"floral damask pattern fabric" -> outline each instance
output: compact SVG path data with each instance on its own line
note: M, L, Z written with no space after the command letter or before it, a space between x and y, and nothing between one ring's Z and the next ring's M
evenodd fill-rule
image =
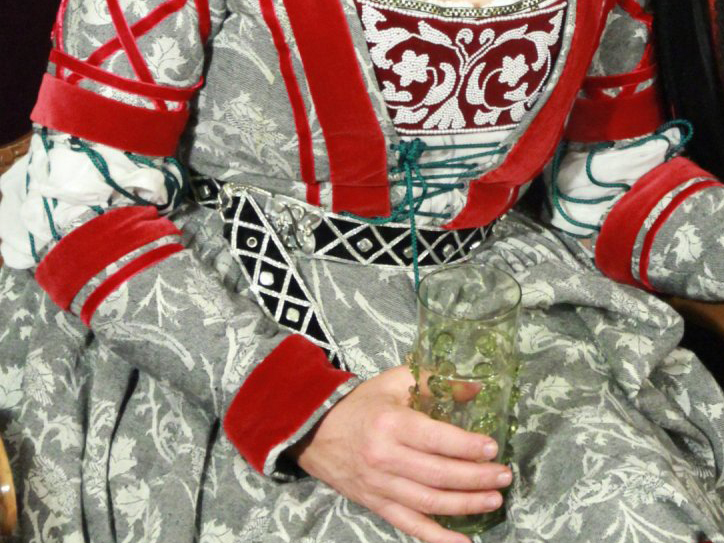
M513 128L531 108L546 82L560 50L559 38L566 9L566 1L556 0L534 11L485 19L443 19L421 12L403 10L370 0L359 0L358 6L376 75L395 126L400 133L412 135L450 133L470 133Z
M84 528L92 541L191 541L196 532L201 543L414 542L370 513L310 477L280 484L255 472L216 428L212 412L191 395L170 384L184 374L193 340L174 307L210 325L229 318L210 305L203 291L217 281L229 286L229 297L241 296L246 286L215 233L220 221L210 212L191 207L183 231L194 235L193 258L208 264L207 276L160 274L157 281L136 283L132 297L153 300L141 310L147 335L160 338L153 356L164 375L135 370L133 362L98 343L77 319L58 310L24 271L0 270L0 373L7 395L0 398L0 427L6 436L23 506L20 542L84 541ZM524 308L519 341L521 354L519 429L513 441L515 479L507 504L508 521L477 540L484 543L619 541L698 543L701 537L723 543L724 395L694 356L676 347L682 331L682 321L668 306L643 291L618 285L600 275L580 249L515 213L497 225L493 237L474 262L498 266L514 274L522 285ZM298 267L355 373L365 379L399 363L415 337L415 294L408 271L299 258ZM229 352L223 375L211 373L212 358L194 357L194 388L222 395L239 367L233 354L256 338L275 334L250 321L221 338L215 352ZM135 312L125 291L106 305L107 319L121 321Z
M121 289L99 309L102 325L94 335L77 318L58 309L34 281L31 272L0 268L0 429L6 439L21 501L20 531L14 543L79 542L324 543L410 543L414 540L309 476L281 484L252 470L218 428L216 413L265 344L281 333L276 325L250 310L249 289L221 238L221 221L211 212L188 202L181 207L183 235L189 246L176 273L165 266ZM487 543L677 542L724 541L724 394L693 354L677 348L683 325L672 309L645 292L616 284L601 275L576 243L515 212L500 223L474 263L496 265L514 274L523 287L519 424L514 457L515 479L506 505L508 521L476 540ZM207 88L198 100L199 116L191 131L191 159L205 173L251 182L286 194L297 191L293 125L256 0L230 0L211 4L217 26ZM297 255L297 267L353 372L364 379L399 364L415 338L415 291L408 271L317 260ZM720 242L710 230L677 217L676 232L662 231L655 250L664 266L693 265L702 253ZM101 0L73 3L78 54L112 33ZM163 37L176 37L184 58L194 31L192 10L143 41L143 51L169 51L169 58L180 58ZM155 63L175 81L194 80L198 64ZM529 77L511 52L500 86ZM421 51L412 52L405 82L421 86ZM711 198L696 209L720 222L721 207ZM158 0L124 2L132 11L158 6ZM318 124L312 123L315 151L324 149ZM100 334L113 332L115 349L103 344ZM208 328L218 331L206 344L197 340ZM706 295L720 294L713 283L705 285ZM221 293L231 306L212 303ZM621 18L608 36L614 44ZM120 71L126 67L120 58L112 63ZM375 74L365 72L372 89Z

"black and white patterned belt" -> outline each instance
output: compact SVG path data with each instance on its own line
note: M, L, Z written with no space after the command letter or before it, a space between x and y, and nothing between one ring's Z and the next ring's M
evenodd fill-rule
M225 236L236 250L255 250L262 222L255 207L259 207L287 249L302 252L316 258L341 262L355 262L367 265L391 267L411 267L413 262L412 239L409 225L405 223L393 223L374 225L348 216L327 211L290 197L275 195L252 186L238 183L222 183L214 179L202 178L193 180L194 193L200 203L221 209L225 222ZM421 268L462 262L468 258L486 237L491 225L481 228L449 230L438 227L418 225L418 263ZM248 202L251 197L258 206Z
M335 367L345 367L338 348L316 300L307 287L291 254L298 251L322 259L379 266L410 267L412 263L411 238L408 224L371 225L356 219L325 211L292 198L272 194L252 186L235 183L224 183L208 178L194 178L191 184L196 200L203 205L220 210L224 221L224 236L230 242L232 255L240 262L242 271L265 313L282 327L305 336L326 351ZM488 228L453 231L423 226L417 228L420 267L460 262L469 257L486 236Z

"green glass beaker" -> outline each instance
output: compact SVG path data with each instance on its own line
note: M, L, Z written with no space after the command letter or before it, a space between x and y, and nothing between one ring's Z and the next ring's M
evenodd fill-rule
M469 431L485 434L495 439L499 447L497 462L504 461L510 426L516 424L511 415L511 397L518 370L518 362L516 341L522 289L512 276L496 268L464 264L439 269L423 278L418 291L418 336L410 365L417 384L411 392L411 406L435 419L450 423ZM467 534L479 533L504 519L504 506L494 512L475 515L435 516L435 520L447 528Z

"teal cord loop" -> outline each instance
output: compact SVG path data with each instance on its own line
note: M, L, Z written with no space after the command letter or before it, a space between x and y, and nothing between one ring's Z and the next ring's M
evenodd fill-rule
M146 157L129 152L124 152L125 156L136 165L144 166L158 170L164 175L164 183L168 196L168 200L165 204L156 206L161 210L174 209L179 206L182 201L187 195L190 188L188 181L188 171L175 158L169 157L164 157L164 165L171 164L175 166L181 174L181 180L177 179L175 175L166 168L159 166L150 159Z
M372 225L381 225L405 221L409 221L414 279L416 289L420 283L419 263L419 253L416 217L450 218L450 214L420 210L425 201L443 194L465 188L465 181L480 177L484 172L478 163L471 160L504 153L507 148L496 143L448 145L428 145L418 138L411 140L402 140L398 143L391 145L390 149L398 153L397 165L389 170L392 175L401 175L402 179L393 181L391 186L405 186L405 196L392 210L389 217L368 218L348 213L343 214ZM453 150L459 149L482 150L461 156L440 160L420 162L426 151ZM426 174L422 172L435 169L456 170L452 172ZM433 180L445 180L456 181L451 183L441 183Z
M96 168L101 174L106 184L122 195L139 205L156 205L151 202L139 196L128 191L116 183L111 176L108 165L104 157L97 151L93 149L83 141L76 137L72 137L70 141L70 146L72 150L85 153Z
M632 187L626 183L601 181L594 176L592 170L593 160L597 154L605 150L614 149L623 150L639 147L651 141L660 140L667 142L669 147L665 155L665 160L668 161L678 155L692 139L694 130L693 125L685 119L675 119L664 124L651 134L628 143L617 147L613 141L600 142L592 146L586 159L586 174L591 183L602 188L617 189L627 193ZM568 143L564 141L558 147L552 161L551 170L551 183L552 203L563 219L571 225L592 230L591 234L600 230L600 226L575 220L566 213L561 205L561 201L578 204L594 205L615 199L619 194L614 194L596 198L576 198L562 193L558 185L558 178L561 160L568 147ZM674 127L678 128L681 136L681 141L674 145L664 133ZM588 235L570 234L575 237L588 237Z
M108 164L102 154L95 150L80 138L74 136L69 139L70 149L76 152L84 153L102 176L105 183L119 193L138 205L153 206L163 213L177 208L190 190L188 170L174 157L164 157L162 166L145 157L128 152L124 154L137 166L144 166L158 170L163 174L165 187L168 195L168 200L163 204L158 205L127 190L116 183L112 178ZM54 198L50 199L43 197L42 201L51 234L54 240L59 241L62 237L54 221L52 211L58 207L58 200ZM47 128L41 128L40 137L47 154L54 148L54 143L49 137ZM36 262L40 262L37 252L34 235L28 234L31 252ZM92 205L88 207L98 215L104 214L105 210L100 205ZM180 173L180 179L169 170L166 165L174 165ZM29 171L26 177L26 194L29 190L30 182ZM48 168L50 173L50 161L48 157ZM107 205L112 205L111 197ZM32 161L32 153L30 159Z
M60 241L61 237L54 222L53 217L47 197L42 198L45 213L47 218L52 237L56 241ZM48 127L43 127L40 132L41 140L45 149L46 155L54 148L54 142L48 138ZM50 174L51 164L50 157L48 156L47 155L48 173ZM58 203L57 199L53 199L53 210L57 207Z
M168 157L164 158L164 164L173 164L181 173L181 181L171 171L158 165L146 157L127 152L125 156L136 165L149 167L161 171L164 177L164 183L168 196L167 202L160 204L156 204L129 191L120 186L113 180L107 163L103 156L78 137L71 137L70 144L72 150L85 153L96 168L101 174L105 183L119 193L138 205L153 206L160 211L166 211L176 208L181 202L189 190L188 174L185 168L174 158Z

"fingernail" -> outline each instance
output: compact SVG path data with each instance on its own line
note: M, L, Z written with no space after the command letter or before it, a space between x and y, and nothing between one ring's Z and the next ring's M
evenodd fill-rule
M507 471L500 473L497 478L497 482L499 485L506 486L510 485L512 481L512 473Z
M497 444L495 442L491 442L483 446L483 450L484 454L488 457L493 457L497 454L498 448Z
M496 494L492 496L489 496L486 500L486 502L487 506L493 509L496 509L502 505L502 497L500 494Z

